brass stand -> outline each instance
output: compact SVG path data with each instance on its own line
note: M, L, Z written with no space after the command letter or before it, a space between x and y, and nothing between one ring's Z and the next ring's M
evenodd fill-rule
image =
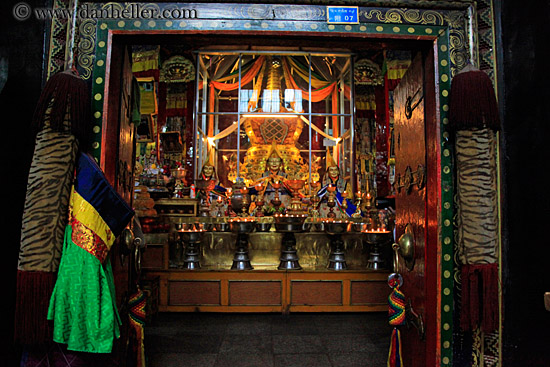
M232 232L237 233L236 251L235 252L231 269L234 270L252 270L253 268L250 262L250 259L248 253L248 234L254 230L256 224L254 220L249 220L242 218L244 219L235 219L230 221L230 227Z
M347 264L345 258L345 254L343 248L343 244L344 242L339 235L328 235L331 243L331 253L329 259L329 263L327 268L333 270L343 270L347 269Z
M343 270L347 269L347 264L345 258L345 254L343 246L344 242L342 239L342 234L348 232L350 229L350 221L336 221L330 220L324 222L325 231L329 237L331 245L331 252L328 263L327 268L333 270Z
M280 264L278 267L279 270L298 270L302 269L299 263L299 258L297 254L295 233L303 232L306 228L304 228L305 215L300 216L276 215L275 218L276 231L283 233L282 245L283 247L280 259Z
M296 240L294 232L285 232L283 235L282 244L284 248L281 255L280 259L280 263L278 267L279 270L298 270L303 269L299 263L299 258L297 254L296 245Z
M233 259L233 263L231 267L232 270L252 270L253 268L251 264L250 259L248 253L248 234L244 233L238 233L237 242L237 248Z
M365 242L371 246L369 257L367 264L367 269L378 270L384 270L388 269L386 262L380 252L380 246L390 243L391 237L391 232L385 231L365 231Z
M203 230L195 230L193 231L181 231L179 232L181 236L182 240L185 244L185 250L183 264L183 269L194 270L201 268L200 263L200 242L202 235Z

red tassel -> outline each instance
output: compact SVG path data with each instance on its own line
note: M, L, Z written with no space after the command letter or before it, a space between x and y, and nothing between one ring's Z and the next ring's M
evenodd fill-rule
M483 265L482 273L483 285L483 307L482 330L487 333L495 330L498 328L499 322L498 316L499 314L498 310L499 304L498 288L499 284L498 275L498 269L497 264L489 264L487 265Z
M498 269L497 264L489 264L471 265L467 264L462 266L462 288L461 311L461 327L464 331L471 330L481 327L484 332L492 332L498 328Z
M56 73L49 78L40 96L33 118L33 128L35 134L44 127L46 112L50 107L49 116L50 127L55 131L60 132L66 132L65 122L67 111L69 114L69 121L71 122L70 131L79 141L82 147L86 148L91 124L91 113L88 87L85 81L73 72L69 70L62 72Z
M500 130L500 121L498 107L494 90L491 80L485 72L472 68L468 71L464 71L459 73L453 78L451 86L449 105L449 126L455 130L461 130L490 128L494 130Z
M47 319L47 315L50 299L56 280L56 273L52 272L40 272L24 271L18 270L17 275L17 286L14 337L15 342L21 345L41 345L52 341L52 334L50 326Z
M469 266L469 270L467 280L469 284L470 296L469 308L470 326L472 327L476 327L479 325L480 317L480 309L483 305L480 305L480 294L479 269L475 266Z

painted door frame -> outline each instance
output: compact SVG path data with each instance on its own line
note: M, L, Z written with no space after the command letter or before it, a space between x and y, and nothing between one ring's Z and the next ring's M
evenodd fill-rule
M478 44L473 5L461 2L454 4L447 3L438 9L425 7L417 8L405 1L402 8L359 7L359 24L330 24L326 23L325 6L311 5L301 5L223 4L225 11L220 12L219 4L191 4L196 11L196 18L179 20L169 19L78 19L78 69L83 78L90 82L92 91L93 139L92 153L104 169L109 165L104 157L108 148L102 144L109 128L107 122L109 79L108 71L113 62L110 51L116 37L128 35L181 34L236 34L244 36L253 34L334 37L362 37L367 42L371 39L407 39L432 41L434 53L434 75L436 84L437 120L436 132L437 140L429 143L438 162L438 171L430 177L438 182L436 222L431 230L436 231L437 244L432 249L438 260L433 291L436 295L437 327L435 361L431 365L452 366L454 265L453 258L453 183L452 148L448 126L448 100L452 76L468 62L478 58ZM162 11L177 5L168 3L148 3L142 5ZM86 3L91 9L101 9L107 5L98 3ZM111 7L116 6L124 10L124 4L110 3Z

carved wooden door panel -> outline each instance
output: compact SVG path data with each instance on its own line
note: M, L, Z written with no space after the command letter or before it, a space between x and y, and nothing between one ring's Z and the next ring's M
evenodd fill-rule
M438 148L435 135L435 105L433 75L433 58L430 52L423 54L419 52L414 58L412 64L394 92L395 113L394 120L396 171L396 239L407 233L412 235L413 241L407 246L401 243L398 272L403 276L402 290L407 300L407 309L406 316L408 327L401 327L404 364L409 367L436 366L437 336L437 311L435 295L437 294L437 251L433 251L437 246L437 226L433 228L433 213L437 212L437 173L438 162L436 153Z
M117 162L116 169L116 189L130 205L133 199L134 179L133 174L135 146L134 135L135 132L134 125L131 119L132 111L131 101L132 83L133 75L131 69L131 64L129 52L125 48L123 58L123 62L121 80L120 105L120 119Z
M106 176L117 191L128 203L132 205L134 182L133 176L135 147L135 129L131 119L132 107L132 81L131 60L128 48L117 43L112 43L108 76L109 82L107 112L107 121L102 140L102 164ZM126 365L131 354L128 349L131 344L131 329L128 322L128 299L135 290L135 271L133 271L133 249L127 247L132 244L133 238L123 232L111 250L111 258L113 269L117 305L122 322L120 339L116 340L112 356L115 364Z

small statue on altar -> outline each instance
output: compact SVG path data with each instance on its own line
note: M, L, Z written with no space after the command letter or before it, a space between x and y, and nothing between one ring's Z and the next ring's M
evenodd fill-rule
M356 211L356 207L351 200L348 199L348 195L353 195L349 182L344 179L339 167L334 160L333 160L329 150L327 150L326 161L326 171L323 177L321 189L316 193L320 199L318 212L320 217L337 218L345 218L350 217Z
M173 198L183 198L183 188L184 186L181 179L177 179L175 183L173 195Z
M274 141L266 162L266 169L259 181L262 184L263 192L255 192L258 190L254 190L250 193L263 196L264 207L263 208L265 214L270 215L278 213L283 213L290 204L290 192L284 183L287 176L284 170L283 160L277 149L275 141Z
M210 152L208 161L202 167L197 183L199 203L204 208L208 208L209 214L211 216L220 216L224 215L227 207L226 198L226 189L221 185L216 173L212 152Z

